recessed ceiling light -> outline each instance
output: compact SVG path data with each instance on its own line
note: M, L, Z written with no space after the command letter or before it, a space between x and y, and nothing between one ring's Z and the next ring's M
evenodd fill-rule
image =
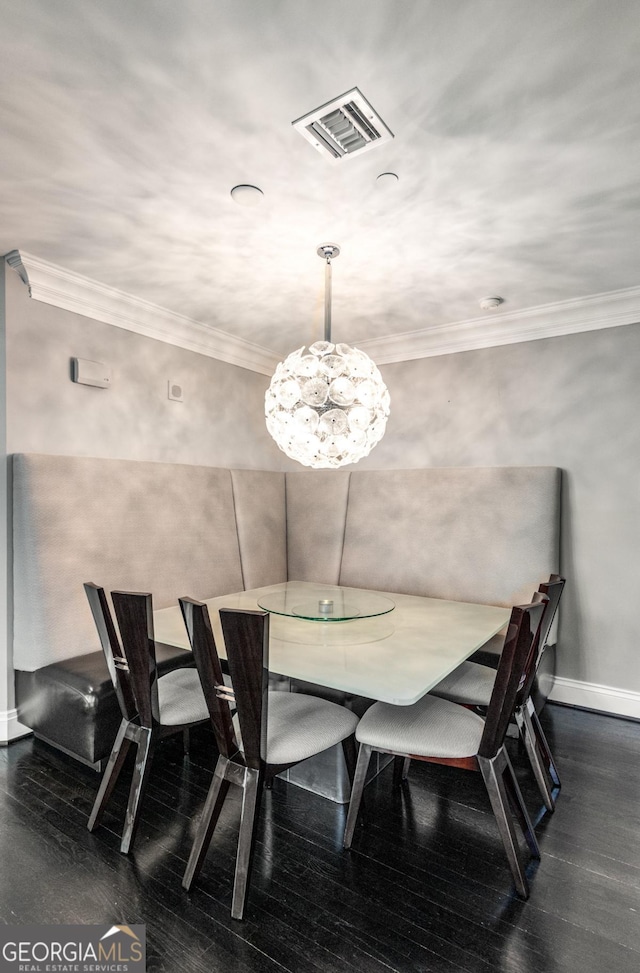
M384 190L391 189L398 183L399 179L398 174L391 172L383 172L377 176L376 183L376 187Z
M504 303L504 299L498 296L491 296L480 299L479 304L480 308L484 310L490 310L495 308Z
M252 207L258 205L262 200L264 195L261 189L255 186L247 184L241 184L232 188L231 193L232 199L239 205L247 207Z

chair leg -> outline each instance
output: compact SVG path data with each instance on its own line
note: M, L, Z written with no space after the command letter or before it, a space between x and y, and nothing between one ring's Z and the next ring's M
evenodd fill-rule
M411 761L409 757L396 756L394 759L393 772L393 780L392 787L396 788L400 787L403 782L407 780Z
M93 831L100 823L104 810L110 798L120 773L130 746L131 740L125 735L130 723L123 719L121 723L99 787L87 825L89 831Z
M544 760L550 777L555 787L561 788L561 783L556 765L549 746L548 742L541 725L532 700L529 698L525 706L526 713L530 719L535 737Z
M354 734L342 741L342 746L347 773L351 786L353 786L357 761L357 748Z
M259 771L247 768L245 772L245 778L238 845L232 903L231 916L236 919L242 919L243 915L248 885L254 843L254 839L261 793L261 784Z
M520 740L524 745L532 769L541 795L547 810L552 814L555 808L555 803L552 793L552 781L543 763L531 718L524 707L516 710L515 717L520 736Z
M188 756L190 747L190 734L189 727L185 727L182 732L183 746L183 753Z
M347 817L343 843L345 849L350 848L352 841L356 822L362 798L367 771L372 751L372 747L361 743L360 747Z
M540 859L541 855L534 828L529 815L511 763L505 749L504 751L506 767L503 777L512 808L518 820L532 857Z
M128 804L125 815L125 822L120 851L125 854L129 853L134 841L138 827L143 798L151 766L155 744L154 736L151 729L141 727L138 732L136 760L131 784Z
M513 877L518 894L526 900L529 896L529 889L524 865L518 844L516 828L510 810L510 802L509 795L505 781L505 771L507 770L506 753L502 747L494 758L486 758L478 756L478 761Z
M229 761L220 755L217 762L213 777L197 829L196 834L182 882L182 886L189 891L193 882L198 876L205 858L222 808L229 789L230 783L225 776L225 771Z

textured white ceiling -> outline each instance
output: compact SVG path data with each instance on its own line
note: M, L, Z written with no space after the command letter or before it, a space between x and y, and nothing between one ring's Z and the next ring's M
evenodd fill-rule
M321 335L324 270L315 248L325 240L340 244L343 253L334 264L333 330L335 339L355 342L478 317L478 299L494 292L505 297L504 312L639 285L638 249L640 187L640 4L635 0L313 0L0 0L0 253L18 248L282 354ZM291 126L292 120L357 85L396 135L392 142L337 165L328 163ZM228 194L234 185L247 182L262 187L265 201L256 210L237 206ZM386 194L376 187L376 175L389 169L399 174L399 184Z

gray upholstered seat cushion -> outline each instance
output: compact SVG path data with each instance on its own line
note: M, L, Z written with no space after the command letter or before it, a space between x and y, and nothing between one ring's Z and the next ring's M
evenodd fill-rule
M268 763L276 765L297 763L334 746L353 734L358 723L358 717L343 706L306 694L270 690L268 700L267 751L266 758ZM233 720L239 745L242 746L237 713Z
M280 692L271 692L269 696L267 746L267 761L272 764L297 762L328 749L354 733L359 720L355 714L340 705L306 694Z
M193 668L180 668L164 675L158 680L158 697L160 722L165 725L178 725L207 720L209 714L202 690L197 670Z
M459 666L432 689L430 694L455 702L470 705L488 706L496 677L496 669L473 662L466 661Z
M445 700L427 695L411 706L399 706L378 702L368 709L360 721L356 731L357 740L372 747L403 754L451 758L474 756L477 752L484 727L484 720L472 711Z

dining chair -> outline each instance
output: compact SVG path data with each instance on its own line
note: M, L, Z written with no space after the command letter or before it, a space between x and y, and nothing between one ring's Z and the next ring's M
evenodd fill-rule
M499 632L485 643L470 656L470 660L492 668L497 669L504 642L504 632ZM547 583L555 581L563 580L559 574L551 574ZM538 590L542 590L540 585Z
M356 758L354 732L359 718L343 706L306 694L269 690L269 613L262 611L220 609L220 618L232 685L232 690L221 682L222 672L207 606L184 597L180 603L220 753L182 882L184 889L190 890L201 870L230 785L239 786L243 792L231 912L232 918L242 920L249 883L255 831L260 805L263 784L281 772L337 744L342 743L349 777L353 780ZM230 708L236 706L236 716L232 719Z
M507 728L514 709L519 688L527 679L536 653L541 622L547 601L547 597L539 593L532 604L512 608L500 663L485 720L468 708L428 694L409 707L377 702L362 717L356 731L360 747L344 837L344 848L351 846L371 754L376 751L405 759L409 758L481 772L518 893L523 898L528 898L529 890L514 820L510 812L511 806L533 857L540 858L537 840L504 744Z
M514 718L546 808L551 814L555 808L554 788L561 788L561 783L556 764L533 703L532 694L534 680L546 648L549 634L565 584L565 579L555 574L550 576L549 581L541 583L538 590L548 598L541 626L537 656L526 683L519 689L514 712ZM496 676L496 669L471 661L463 663L430 691L432 695L468 706L488 708Z
M208 721L208 712L196 668L183 666L158 677L157 671L153 623L152 595L144 593L112 592L112 600L120 632L119 640L104 589L92 583L84 585L121 712L122 718L87 825L91 832L99 825L132 742L137 748L120 848L125 855L132 848L138 827L143 799L156 743L164 737L181 732L186 736L190 727Z

